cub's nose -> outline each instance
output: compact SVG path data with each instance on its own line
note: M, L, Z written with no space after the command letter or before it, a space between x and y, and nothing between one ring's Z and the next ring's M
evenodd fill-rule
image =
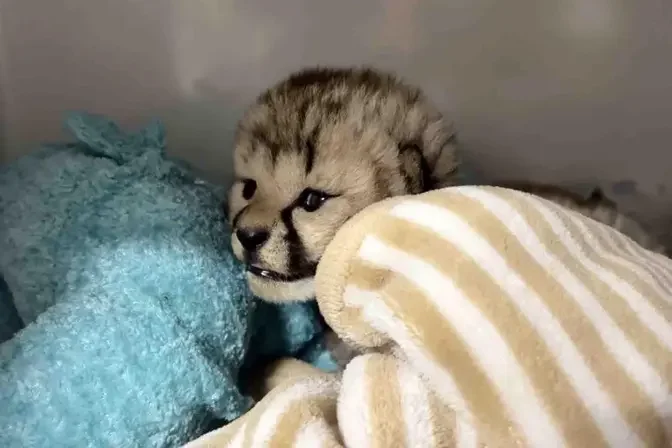
M246 229L244 228L236 230L236 235L241 244L246 250L251 251L255 251L267 241L269 237L269 232L261 229Z

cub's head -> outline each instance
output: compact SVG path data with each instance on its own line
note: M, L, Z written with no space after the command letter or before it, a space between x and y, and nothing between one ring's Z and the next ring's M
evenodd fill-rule
M232 246L236 256L248 265L248 282L254 294L268 301L308 300L314 297L313 277L322 253L337 231L350 217L367 206L388 197L415 193L455 183L457 165L452 128L429 103L420 91L387 74L368 69L309 69L294 74L262 94L242 118L237 131L234 153L234 169L236 180L229 193L229 216L233 230Z

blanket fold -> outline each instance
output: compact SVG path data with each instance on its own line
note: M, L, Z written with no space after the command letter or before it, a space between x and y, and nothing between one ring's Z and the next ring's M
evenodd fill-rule
M664 447L672 443L672 261L642 248L617 231L550 202L520 192L492 187L455 187L412 197L394 198L364 210L345 225L330 244L319 265L316 280L318 304L327 323L343 338L366 352L349 363L341 378L304 372L275 386L252 411L230 426L210 434L207 442L196 440L191 447L265 446L426 447L562 447Z

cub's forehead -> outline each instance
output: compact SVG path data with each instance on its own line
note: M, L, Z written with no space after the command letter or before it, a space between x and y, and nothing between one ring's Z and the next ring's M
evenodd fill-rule
M282 108L272 107L267 104L261 104L253 107L240 123L237 131L234 152L234 169L243 170L245 165L261 166L267 172L276 169L278 165L293 166L307 164L308 172L315 151L318 146L318 139L322 128L329 123L320 117L313 117L309 119L306 112L290 105Z
M306 127L305 118L290 104L284 107L277 107L272 104L262 103L251 107L239 123L236 135L236 151L241 153L250 152L255 152L259 149L265 150L273 155L297 145L304 136L304 131Z
M362 108L349 107L345 104L336 105L332 96L308 95L301 91L294 91L290 94L268 94L250 108L238 125L234 154L234 171L239 178L252 178L259 182L287 183L334 191L342 191L351 183L362 178L362 171L369 169L372 160L378 160L381 148L387 150L390 145L386 128L379 123L365 124L361 116ZM358 178L348 180L354 175Z
M256 181L257 187L262 197L271 204L286 204L296 199L301 192L307 188L324 191L337 196L345 196L369 190L373 187L380 170L381 166L376 167L371 159L367 157L349 157L347 152L340 157L317 157L313 167L309 172L306 168L306 153L294 151L286 151L281 153L274 159L268 156L266 151L261 150L250 154L245 160L241 157L236 169L236 176L240 179L252 179Z

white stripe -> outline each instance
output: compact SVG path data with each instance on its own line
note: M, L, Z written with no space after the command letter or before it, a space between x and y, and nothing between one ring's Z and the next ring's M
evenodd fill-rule
M669 288L666 290L661 287L661 276L657 276L658 280L654 278L651 272L640 264L635 263L632 258L636 257L634 251L629 254L625 254L614 245L615 239L611 234L617 232L605 225L594 225L592 230L587 227L585 220L579 219L575 215L570 218L574 225L578 227L585 240L590 241L595 250L600 256L618 264L629 271L650 287L665 300L669 302L672 301ZM601 235L601 238L595 238L595 234ZM608 233L606 230L612 230Z
M550 225L561 232L560 238L565 246L583 265L609 285L613 291L623 297L643 323L658 336L659 340L670 349L672 345L672 328L640 294L619 278L584 257L580 256L580 250L564 225L550 210L536 206ZM672 416L672 404L669 383L656 372L628 339L624 334L622 342L626 344L619 349L626 351L629 360L623 365L631 378L638 383L644 392L652 402L663 422L668 422ZM672 437L672 427L665 425L668 437Z
M410 447L431 447L440 445L434 440L433 428L429 397L426 385L422 381L415 372L411 371L409 366L404 362L397 361L397 376L399 384L399 389L401 393L401 403L405 427L405 432L407 437L405 446Z
M645 263L658 271L659 275L664 277L668 285L672 285L672 261L666 255L646 249L642 247L630 238L611 228L606 228L611 231L613 235L631 254L639 256L642 260Z
M332 433L333 429L328 425L324 419L320 418L320 419L310 421L303 427L301 429L298 434L294 445L298 448L317 448L327 445L325 444L333 439Z
M658 253L650 251L640 251L647 260L647 264L652 266L656 268L660 276L663 277L668 287L668 288L672 288L672 260L665 255Z
M672 400L669 400L669 388L667 384L648 363L646 359L639 353L632 343L611 318L591 292L556 258L552 256L551 260L537 260L567 291L575 300L598 333L601 339L614 358L624 369L634 382L638 384L653 403L663 421L668 420L672 414ZM556 241L560 241L571 254L570 246L575 246L568 231L543 202L532 197L520 194L520 198L540 212L555 233ZM481 202L484 206L494 214L499 215L504 210L511 207L508 203L497 196L480 189L464 189L462 193ZM579 254L575 261L582 261L583 257ZM511 222L502 221L507 225Z
M336 398L338 391L337 381L324 379L311 379L303 380L291 386L278 394L264 411L255 429L255 433L252 446L257 447L266 446L270 441L274 435L279 421L286 412L295 402L306 399L310 399L316 396Z
M608 226L599 226L600 231L609 242L614 251L618 253L626 252L626 254L637 260L639 266L646 270L658 284L668 291L668 296L672 288L672 266L669 259L662 255L645 249L641 247L631 239L614 229Z
M614 444L632 437L632 432L620 414L618 407L605 391L562 326L544 302L507 263L491 245L458 216L440 207L421 203L396 206L391 212L393 215L430 229L471 257L477 265L490 274L492 278L507 295L534 328L556 360L558 365L564 372L607 440ZM497 209L497 216L502 222L516 223L508 228L521 241L526 240L523 245L542 266L550 263L550 257L532 229L527 228L519 215L512 209Z
M247 424L245 423L240 426L240 427L233 438L228 445L228 448L243 448L243 445L245 437L245 432Z
M631 238L611 226L601 226L602 231L609 234L610 238L614 245L618 242L622 248L616 249L620 252L625 251L639 260L641 264L645 265L653 270L657 271L657 276L663 276L668 286L672 284L672 273L670 270L672 267L669 258L661 254L644 248Z
M623 298L644 326L650 329L667 348L672 351L672 328L666 320L650 303L642 294L612 271L593 261L588 257L583 255L583 250L557 215L561 213L572 221L577 219L565 210L552 204L556 211L551 211L548 206L544 206L537 201L535 207L552 227L561 231L560 238L570 254L595 276L610 287L615 294ZM598 248L590 247L594 250Z
M373 445L370 435L371 419L370 413L371 405L366 398L369 394L366 378L366 356L358 356L351 360L347 365L343 373L341 391L338 398L337 413L337 418L340 432L347 447L356 447L367 448Z
M672 283L670 283L669 274L666 269L653 263L648 256L650 254L654 256L657 255L649 251L642 250L638 247L633 247L637 244L624 235L612 228L607 226L600 226L595 229L600 234L610 250L627 258L633 266L639 269L641 275L649 280L648 283L655 284L658 289L663 291L665 296L669 296L672 291Z
M525 373L521 368L511 350L494 326L449 279L444 276L431 265L407 253L391 248L372 236L367 236L360 247L359 256L367 261L389 269L413 283L424 292L444 318L452 324L464 342L471 350L472 357L481 365L484 373L498 390L500 397L514 420L525 434L532 446L547 447L564 447L564 441L540 402Z
M530 196L526 196L522 199L538 210L557 234L570 254L597 278L598 278L612 289L613 293L623 298L644 326L650 329L658 338L662 344L672 351L672 327L651 303L638 291L611 270L595 262L589 257L584 255L583 249L575 240L573 236L557 216L561 214L575 223L580 215L576 212L570 211L551 202L538 200ZM606 255L602 248L594 244L589 247L600 255ZM510 215L506 217L498 216L504 223L511 219ZM468 196L473 197L470 193L464 193ZM502 213L502 208L497 211Z
M455 439L457 448L477 448L478 438L472 415L467 403L449 372L441 368L431 357L421 345L417 344L403 320L398 319L377 293L364 290L349 284L344 291L344 303L349 307L360 309L366 322L377 330L389 336L399 347L412 366L417 369L426 378L443 403L457 414Z

